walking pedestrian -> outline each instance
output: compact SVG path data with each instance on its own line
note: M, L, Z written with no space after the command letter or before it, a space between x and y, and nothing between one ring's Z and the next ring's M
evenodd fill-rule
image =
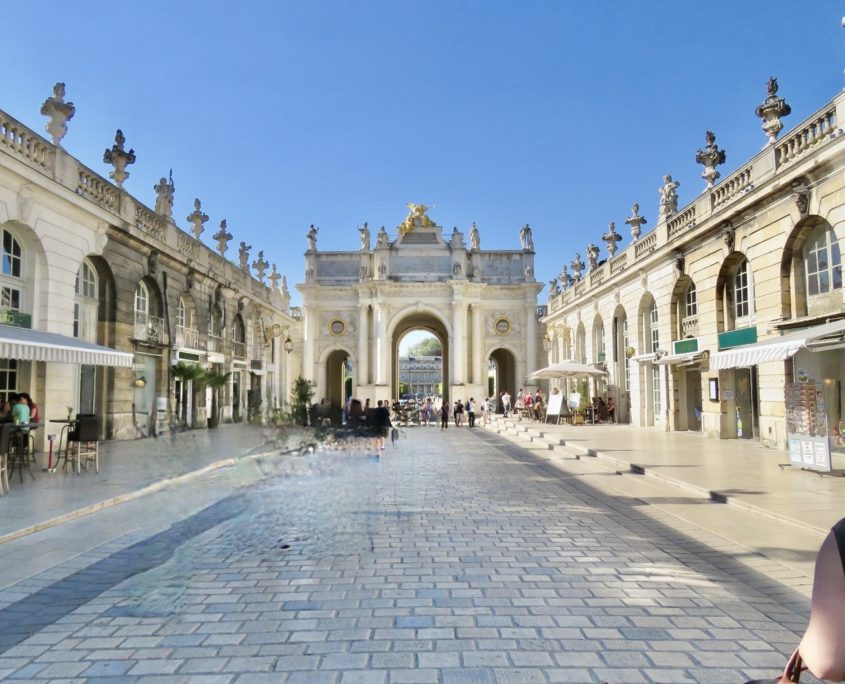
M455 404L454 415L454 419L456 427L461 427L463 423L464 406L461 400L457 400Z
M500 394L503 408L503 413L505 419L509 416L510 408L510 402L511 398L506 389Z
M489 397L485 397L482 403L482 413L483 425L488 425L490 418L491 407Z
M443 401L441 405L440 411L441 419L441 431L448 429L449 411L449 405L447 401Z
M533 398L530 392L527 392L524 397L524 404L525 410L529 418L534 419L533 408Z
M521 422L522 420L522 414L525 408L524 400L524 396L521 389L517 396L515 406L515 410L518 417L518 421Z
M373 430L376 443L376 447L377 451L385 451L385 440L391 427L390 412L386 402L379 400L373 414Z
M475 427L475 405L474 398L471 397L468 401L466 405L466 409L468 417L468 426L471 428Z

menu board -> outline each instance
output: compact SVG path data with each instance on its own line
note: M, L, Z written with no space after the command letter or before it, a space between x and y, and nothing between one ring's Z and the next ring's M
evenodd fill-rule
M548 400L547 417L552 416L559 416L563 405L563 394L559 393L549 395Z
M787 429L791 464L798 467L830 472L832 467L830 453L829 432L824 395L824 385L813 383L811 378L806 378L805 382L785 383L785 400L787 416Z

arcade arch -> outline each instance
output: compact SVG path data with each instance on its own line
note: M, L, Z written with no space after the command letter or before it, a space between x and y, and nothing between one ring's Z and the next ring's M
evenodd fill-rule
M496 413L503 413L503 407L499 398L503 391L507 391L511 398L511 407L515 401L518 389L517 384L517 365L515 352L503 346L488 351L486 356L487 362L492 361L494 365L494 382L492 400L495 400Z
M447 322L436 311L425 309L412 311L394 319L389 329L389 336L391 343L391 374L390 378L391 398L399 398L399 343L405 335L415 330L423 330L432 334L440 341L442 353L442 393L444 401L450 401L449 390L451 382L450 363L451 356L450 349L451 331Z

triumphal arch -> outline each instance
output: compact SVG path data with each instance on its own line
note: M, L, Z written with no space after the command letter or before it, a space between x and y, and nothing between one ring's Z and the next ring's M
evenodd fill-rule
M382 225L372 246L368 224L358 229L361 247L356 251L318 251L318 227L309 230L304 282L296 286L303 296L304 343L302 375L316 383L316 400L326 398L337 408L348 395L350 372L352 395L365 401L398 397L398 343L405 333L418 329L430 331L441 341L443 355L443 396L450 400L485 397L488 392L488 365L494 360L499 390L506 389L513 395L518 388L534 385L526 378L535 369L542 335L538 329L537 293L543 288L534 278L534 243L528 224L519 231L521 250L482 250L480 232L473 223L467 244L458 228L444 238L443 229L426 214L431 207L409 204L410 214L391 236Z

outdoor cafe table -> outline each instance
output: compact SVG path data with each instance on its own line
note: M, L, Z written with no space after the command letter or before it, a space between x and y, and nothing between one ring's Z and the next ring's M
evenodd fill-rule
M62 439L65 437L66 432L75 425L79 423L79 419L54 419L49 421L51 423L63 425L60 432L59 441L56 454L56 465L54 469L58 467L59 459L60 461ZM67 462L67 446L66 444L65 455L65 465Z

